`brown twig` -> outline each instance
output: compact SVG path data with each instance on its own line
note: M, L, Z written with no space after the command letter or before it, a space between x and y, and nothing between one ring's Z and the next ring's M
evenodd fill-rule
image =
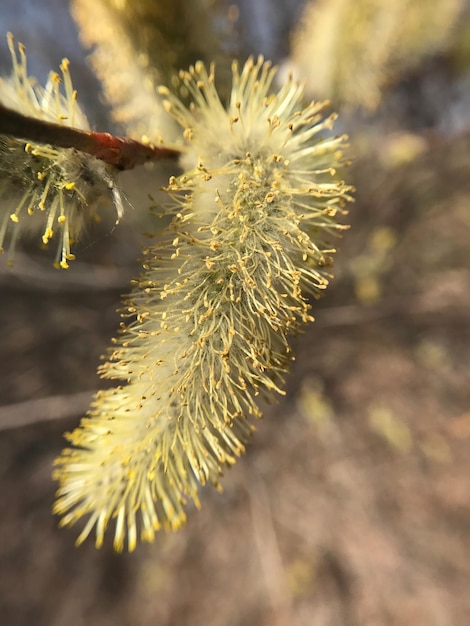
M175 158L180 154L177 150L144 144L138 141L113 135L109 133L86 131L38 119L23 115L0 104L0 134L11 136L33 142L64 148L75 148L122 170L128 170L147 162L168 158Z

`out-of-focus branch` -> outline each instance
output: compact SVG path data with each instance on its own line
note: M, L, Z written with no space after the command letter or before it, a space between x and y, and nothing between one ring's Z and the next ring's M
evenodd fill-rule
M58 420L80 416L86 413L94 392L92 391L85 391L74 394L55 396L32 400L0 407L0 431L13 429L47 421Z
M6 135L30 141L62 148L73 148L91 155L121 170L128 170L147 162L168 158L176 158L180 152L173 149L143 144L138 141L113 135L109 133L86 131L38 119L23 115L0 104L0 134Z
M409 318L413 316L440 315L452 315L458 318L468 316L469 306L467 302L453 300L445 301L427 301L422 294L415 297L409 297L404 301L403 297L396 296L384 299L375 304L367 305L361 303L321 308L315 315L316 325L322 328L334 328L342 326L346 327L370 323L399 316Z
M131 267L125 266L104 266L82 262L75 267L73 273L67 273L59 272L43 260L38 260L31 256L16 252L14 266L10 267L0 265L0 288L14 290L30 290L53 293L100 292L115 290L121 292L127 289L134 273Z

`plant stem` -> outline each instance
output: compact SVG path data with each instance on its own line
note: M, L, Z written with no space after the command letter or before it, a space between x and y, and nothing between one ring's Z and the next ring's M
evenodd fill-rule
M176 150L169 148L147 145L135 140L117 136L107 133L81 130L55 123L45 121L23 115L0 104L0 134L11 136L33 142L50 145L62 148L73 148L91 155L121 170L128 170L147 162L168 158L176 158L180 153Z

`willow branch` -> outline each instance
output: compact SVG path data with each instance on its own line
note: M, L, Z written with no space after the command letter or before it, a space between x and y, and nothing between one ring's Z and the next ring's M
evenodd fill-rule
M138 141L106 133L81 130L59 124L38 119L23 115L0 104L0 134L32 142L51 145L62 148L75 148L122 170L128 170L148 162L168 158L175 158L180 154L177 150L144 144Z

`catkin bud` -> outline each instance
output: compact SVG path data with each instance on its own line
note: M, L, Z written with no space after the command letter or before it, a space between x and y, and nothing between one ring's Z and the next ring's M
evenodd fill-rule
M57 233L59 241L55 261L56 266L66 268L73 257L70 244L79 237L85 226L97 217L97 210L101 204L114 203L119 220L123 211L122 201L114 180L116 172L115 168L94 157L73 148L60 148L50 145L31 143L5 135L0 135L0 252L8 245L11 262L17 238L29 231L35 235L39 233L44 246ZM7 107L24 115L85 130L89 129L88 122L77 102L77 94L72 85L68 62L65 58L60 65L61 75L51 72L45 88L40 86L27 74L27 62L24 46L20 43L16 49L13 37L9 34L8 41L12 57L13 71L10 78L0 78L0 102Z
M234 63L232 95L226 108L219 99L212 71L199 64L180 74L180 88L193 99L189 108L167 91L168 109L183 129L186 138L185 173L171 180L166 191L172 199L170 210L174 216L166 241L147 250L143 275L136 283L128 304L128 314L137 318L124 328L107 363L100 369L103 377L121 380L123 385L98 393L88 416L67 438L74 448L66 449L57 461L56 477L60 484L55 509L66 526L87 515L88 520L79 537L80 544L95 527L97 547L101 545L107 526L115 520L114 547L121 551L126 539L130 550L135 547L139 531L142 540L153 540L157 528L176 529L186 520L185 504L188 497L198 505L198 486L210 482L217 487L224 468L233 464L242 452L252 430L251 417L261 417L256 398L280 394L291 359L289 337L311 319L307 294L319 295L328 284L333 235L344 227L337 222L351 189L335 178L335 168L341 163L345 137L327 137L335 117L323 114L324 104L303 105L302 87L290 79L278 93L270 92L275 70L261 59L248 61L241 71Z

